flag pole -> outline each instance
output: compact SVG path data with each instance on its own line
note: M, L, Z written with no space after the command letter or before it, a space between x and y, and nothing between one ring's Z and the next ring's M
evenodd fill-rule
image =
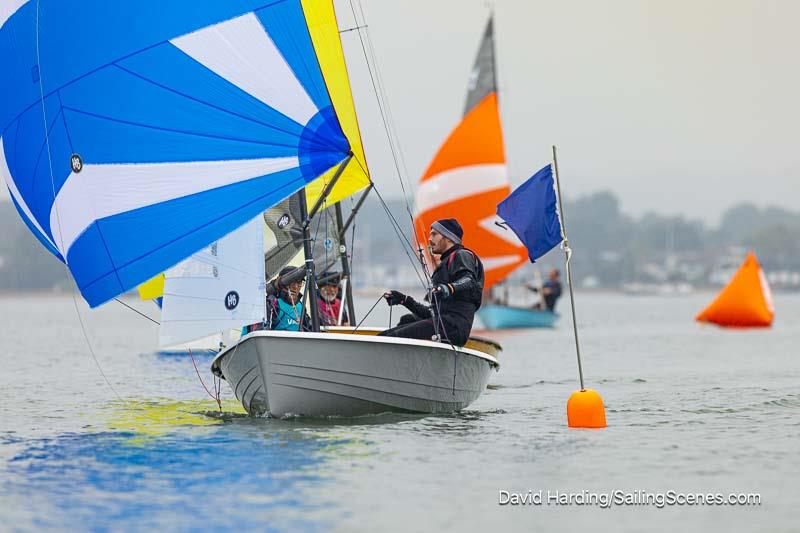
M582 368L579 340L574 299L573 284L571 269L571 256L572 252L570 248L566 230L565 213L563 207L562 197L557 157L557 150L554 144L552 150L554 169L558 199L559 211L560 215L563 241L563 248L565 253L567 276L569 288L572 319L577 357L577 361L581 391L585 390Z
M554 170L565 258L570 297L571 310L577 358L580 386L580 390L573 392L567 403L568 427L599 428L606 427L605 412L602 399L596 391L585 388L582 367L573 288L573 280L571 270L571 258L572 252L568 242L558 166L556 145L552 145L552 150Z

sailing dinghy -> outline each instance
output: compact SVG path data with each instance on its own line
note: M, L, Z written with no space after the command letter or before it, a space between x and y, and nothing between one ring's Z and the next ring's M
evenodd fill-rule
M332 1L318 0L196 2L141 0L63 2L59 0L14 1L0 9L0 81L4 97L0 102L0 169L18 213L35 237L68 268L81 295L93 309L200 254L214 242L222 243L273 206L301 190L300 213L308 285L315 286L311 222L320 211L372 185L367 171ZM309 299L315 333L250 332L217 356L212 369L227 380L249 413L350 416L392 410L437 413L468 407L483 391L498 360L487 352L438 343L320 331L313 292ZM180 314L195 315L195 334L212 335L246 320L264 321L267 312L254 303L263 301L264 282L252 275L264 270L264 256L243 251L222 264L212 257L200 262L205 275L171 271L175 285L217 283L207 298L214 317L185 301ZM226 277L212 275L214 266L246 275ZM81 20L79 32L65 20ZM339 245L341 260L346 261L346 244ZM184 335L172 327L175 340Z
M511 193L498 105L493 22L491 17L487 24L469 80L466 102L462 118L439 149L419 181L415 196L416 213L414 219L416 235L427 236L431 224L438 219L456 217L464 229L464 245L475 252L482 260L485 271L484 289L489 297L492 293L492 288L528 261L527 250L514 233L496 224L500 221L495 212L496 206ZM486 299L477 314L487 329L552 327L559 316L551 311L509 305L509 301Z

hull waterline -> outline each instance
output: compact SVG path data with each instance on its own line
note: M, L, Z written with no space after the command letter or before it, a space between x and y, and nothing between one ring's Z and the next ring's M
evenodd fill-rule
M553 328L560 315L550 311L490 304L481 307L477 314L486 328L491 329L530 328Z
M441 413L459 411L474 402L485 389L491 373L500 366L495 357L480 352L427 341L331 333L295 333L271 331L256 331L245 336L235 345L220 353L212 364L212 371L228 381L234 393L248 413L258 416L268 413L278 417L293 415L348 417L388 412Z

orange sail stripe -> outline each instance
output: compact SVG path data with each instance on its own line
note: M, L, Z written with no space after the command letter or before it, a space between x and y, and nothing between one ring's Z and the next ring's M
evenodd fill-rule
M766 327L771 326L774 316L771 293L759 263L755 255L750 251L739 269L728 284L711 304L696 316L696 321L714 323L721 326L736 327Z
M430 226L434 221L444 218L457 218L464 229L464 245L475 252L485 264L485 290L501 280L521 265L528 261L527 250L520 244L504 239L482 226L481 222L487 220L492 224L491 219L495 212L495 206L510 193L510 187L506 186L436 206L415 217L415 231L421 241L426 244ZM516 241L512 232L508 229L509 239ZM504 231L494 226L499 231Z
M488 95L467 114L446 140L421 178L423 182L444 171L463 166L479 164L496 163L505 163L503 140L496 93L492 92Z

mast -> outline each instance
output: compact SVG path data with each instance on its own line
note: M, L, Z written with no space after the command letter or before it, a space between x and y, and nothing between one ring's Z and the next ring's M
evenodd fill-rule
M344 232L340 230L343 228L343 219L341 206L339 202L335 206L335 211L337 230L339 233L339 249L342 271L342 279L346 280L345 291L345 296L349 318L351 322L355 321L355 312L352 297L352 285L350 281L351 275L349 261L347 255L347 247Z
M313 252L311 244L311 239L310 228L308 224L303 224L303 244L306 272L306 307L308 307L311 316L312 328L314 332L320 332L319 314L318 305L315 297L312 293L310 289L316 286L315 269L313 259ZM307 204L305 194L301 194L299 199L301 216L304 220L308 220Z
M316 278L310 227L311 220L317 214L344 170L353 157L352 151L339 165L331 180L326 186L310 212L309 213L305 194L301 194L299 200L300 215L302 219L303 245L306 269L307 306L311 315L312 329L315 333L320 331L319 312L316 294Z

